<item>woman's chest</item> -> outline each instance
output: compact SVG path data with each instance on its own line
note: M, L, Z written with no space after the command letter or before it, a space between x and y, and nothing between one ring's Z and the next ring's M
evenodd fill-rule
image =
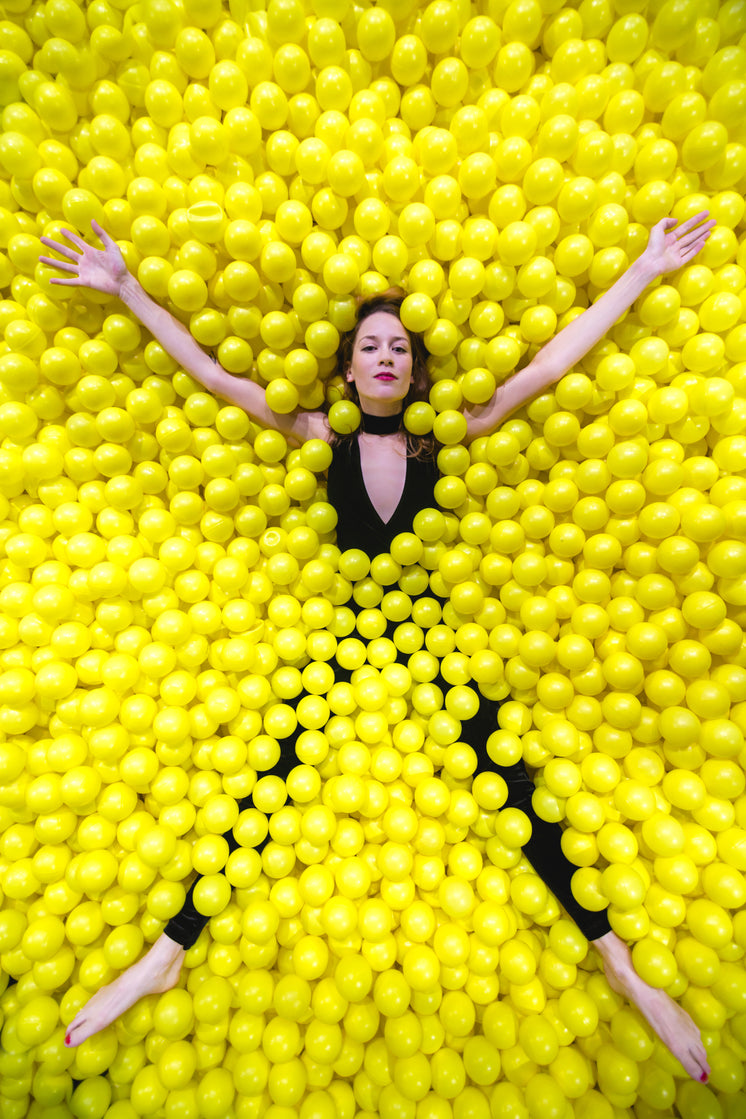
M358 445L362 483L371 504L382 521L388 522L396 511L401 501L406 482L407 468L406 445L398 436L385 437L360 435Z

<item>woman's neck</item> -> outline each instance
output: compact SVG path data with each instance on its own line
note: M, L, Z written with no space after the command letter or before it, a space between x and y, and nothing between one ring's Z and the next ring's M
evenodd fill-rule
M391 415L382 416L369 414L363 411L361 414L362 418L361 427L361 432L366 434L383 435L395 434L401 430L402 412L400 411Z

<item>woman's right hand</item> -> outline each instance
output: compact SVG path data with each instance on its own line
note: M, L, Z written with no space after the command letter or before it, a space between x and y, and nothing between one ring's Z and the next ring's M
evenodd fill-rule
M49 277L52 284L85 287L121 298L122 302L185 371L207 389L243 409L257 422L293 438L299 444L313 438L330 439L330 429L325 415L320 412L297 411L289 414L275 414L267 405L263 388L249 377L233 375L214 362L196 341L187 327L165 308L154 301L130 273L118 245L95 220L90 225L105 247L100 250L87 244L78 234L67 230L61 231L70 245L42 236L42 243L65 259L42 256L40 262L70 275Z
M120 250L116 243L96 221L92 219L91 226L104 245L104 249L100 250L87 244L78 234L64 229L63 234L73 247L46 237L40 239L44 245L60 254L65 260L42 256L39 262L72 274L68 277L50 277L50 283L67 286L84 286L106 294L119 295L122 284L129 274Z

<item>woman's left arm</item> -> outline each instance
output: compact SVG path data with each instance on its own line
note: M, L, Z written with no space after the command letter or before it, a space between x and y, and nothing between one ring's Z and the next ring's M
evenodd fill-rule
M702 211L675 229L676 219L666 217L652 228L646 249L609 290L544 346L527 366L504 382L486 404L465 410L468 438L490 433L509 415L523 404L559 380L599 341L653 280L686 264L701 250L716 223L714 219L707 221L708 211Z

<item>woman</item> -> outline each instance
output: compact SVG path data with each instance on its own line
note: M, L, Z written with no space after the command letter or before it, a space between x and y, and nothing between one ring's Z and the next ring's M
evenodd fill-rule
M65 232L69 245L42 238L42 242L65 259L41 258L42 262L72 274L50 282L83 286L119 297L180 365L207 388L243 409L257 422L281 431L296 444L315 437L336 444L329 482L329 498L338 509L340 546L378 551L411 525L411 513L433 503L434 464L412 454L401 418L415 381L423 374L424 346L401 325L397 302L383 297L364 305L341 370L363 412L362 431L348 441L337 441L323 412L277 415L267 407L263 389L252 381L230 375L210 359L182 324L151 300L127 270L117 245L96 222L91 225L105 246L101 251L86 244L77 234ZM524 852L600 952L609 984L636 1004L648 1022L692 1077L706 1082L709 1069L697 1026L663 991L649 987L635 972L628 949L610 928L604 914L590 914L577 905L568 886L574 867L557 854L559 833L538 819L531 810L530 786L522 764L504 769L492 764L484 742L496 723L487 724L485 703L462 735L476 748L479 770L494 768L507 779L510 803L519 805L531 818L534 832ZM466 410L468 438L490 433L519 406L557 381L596 344L653 280L688 263L700 251L714 225L703 211L674 230L675 220L665 218L652 229L647 249L607 293L552 340L520 371L499 386L489 403ZM185 906L143 958L88 1002L69 1026L65 1043L75 1046L113 1021L144 994L166 991L177 982L186 949L204 923L188 900ZM293 742L286 742L276 772L286 775L294 763Z

